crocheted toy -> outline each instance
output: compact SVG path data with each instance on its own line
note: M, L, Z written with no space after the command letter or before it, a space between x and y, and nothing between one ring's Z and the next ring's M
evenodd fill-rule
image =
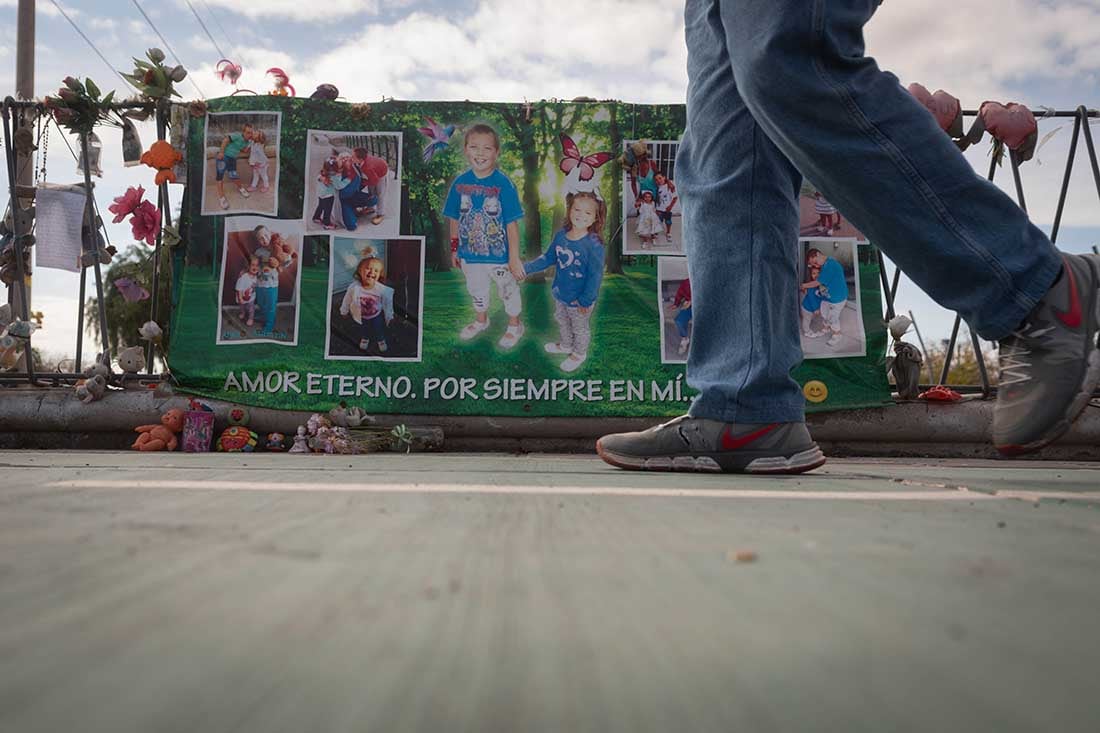
M239 406L233 406L229 411L227 418L230 424L221 434L216 441L216 450L220 452L253 452L258 442L258 435L246 426L250 419L250 413L246 408Z
M158 140L141 157L141 163L158 170L154 183L159 186L164 183L174 183L177 179L173 167L183 159L183 155L168 142L164 140Z
M182 430L184 419L184 410L174 408L167 411L161 418L160 424L139 426L134 430L140 434L131 448L143 451L174 451L178 445L176 435Z
M272 452L282 452L286 450L285 441L285 434L274 432L267 435L264 445L265 450Z

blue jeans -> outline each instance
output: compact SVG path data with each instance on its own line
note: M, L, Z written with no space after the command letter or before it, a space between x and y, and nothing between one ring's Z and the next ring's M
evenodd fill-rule
M801 421L805 401L790 372L800 361L798 278L799 192L803 175L938 303L960 313L984 339L1000 339L1015 329L1057 278L1062 263L1056 249L1003 192L976 174L928 112L864 52L862 28L879 5L878 0L687 0L685 13L688 60L687 124L675 164L692 293L694 336L687 369L688 383L699 392L689 411L693 416L740 422Z
M674 317L674 322L680 337L684 338L688 337L688 327L692 320L692 308L688 306L688 308L680 310L678 314Z
M341 214L345 228L350 231L357 230L358 216L356 209L373 206L377 204L377 197L360 190L362 186L362 180L360 176L356 176L340 193Z
M258 312L259 318L263 320L263 326L260 333L264 335L271 335L276 320L278 291L278 287L256 287L256 305Z

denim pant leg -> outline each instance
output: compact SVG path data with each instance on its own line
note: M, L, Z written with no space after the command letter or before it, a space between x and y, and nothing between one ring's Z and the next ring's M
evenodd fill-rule
M998 340L1014 330L1058 276L1062 259L1050 241L999 188L977 175L926 110L903 89L895 76L881 71L873 59L864 55L863 27L880 4L877 0L691 0L687 3L720 18L736 84L747 107L764 132L822 194L899 265L913 281L944 307L958 311L983 338Z
M726 37L716 0L687 0L685 13L688 59L687 123L676 161L677 189L683 208L682 222L692 294L693 339L687 365L687 383L699 392L689 411L692 416L742 423L803 420L804 397L789 373L802 359L798 328L798 193L802 177L766 135L742 101L726 47Z
M688 327L692 320L692 308L681 309L675 317L674 322L678 333L681 338L687 338L689 334Z

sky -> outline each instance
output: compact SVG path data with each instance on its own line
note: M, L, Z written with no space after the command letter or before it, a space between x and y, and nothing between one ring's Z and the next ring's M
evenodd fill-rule
M373 101L382 99L514 101L587 96L643 103L683 103L686 83L682 4L668 0L523 0L328 0L317 5L299 0L111 0L57 0L111 64L101 61L49 0L37 0L35 95L54 93L65 76L92 77L103 89L129 93L113 70L130 71L132 56L142 56L149 46L163 47L191 72L180 88L186 98L220 96L232 90L214 76L214 67L223 54L245 67L239 86L262 92L270 87L262 72L273 65L286 69L299 94L308 95L320 82L334 83L349 101ZM950 0L925 0L919 3L887 1L866 28L867 52L905 84L917 80L932 90L943 87L972 109L985 100L1016 101L1036 108L1100 107L1100 0L1003 0L994 6ZM34 337L37 347L54 356L74 353L78 276L63 271L39 269L34 279L33 308L45 312L45 328ZM1071 125L1052 119L1040 121L1040 137L1054 133L1022 173L1032 220L1050 231L1068 151ZM1058 246L1081 253L1100 243L1100 202L1082 145L1075 166ZM122 168L119 132L103 130L105 174L96 184L101 210L133 184L152 188L149 168ZM897 308L914 311L926 340L947 338L954 318L903 278ZM0 91L14 95L17 0L0 0ZM71 154L54 129L46 159L47 181L69 184L78 180ZM126 224L109 227L109 237L121 249L134 245ZM985 141L966 156L984 174L988 166L988 146ZM165 39L160 40L138 12L138 2ZM1002 188L1012 186L1008 168L997 173ZM140 130L146 147L155 138L150 124ZM1093 124L1094 135L1100 143L1100 124ZM181 188L170 188L177 203Z

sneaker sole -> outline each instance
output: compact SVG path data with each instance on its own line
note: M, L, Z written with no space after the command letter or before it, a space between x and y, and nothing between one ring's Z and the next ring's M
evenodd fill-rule
M596 451L600 458L609 464L626 470L699 472L704 473L792 474L799 474L818 468L826 463L827 459L816 444L810 448L787 457L781 456L760 456L753 458L749 455L730 453L718 453L694 455L641 457L622 454L607 450L597 440Z
M1013 457L1040 450L1063 436L1089 404L1095 391L1100 384L1100 347L1093 350L1089 358L1089 364L1081 389L1072 401L1064 419L1055 424L1049 431L1037 440L1023 445L1010 444L994 446L1002 456Z

